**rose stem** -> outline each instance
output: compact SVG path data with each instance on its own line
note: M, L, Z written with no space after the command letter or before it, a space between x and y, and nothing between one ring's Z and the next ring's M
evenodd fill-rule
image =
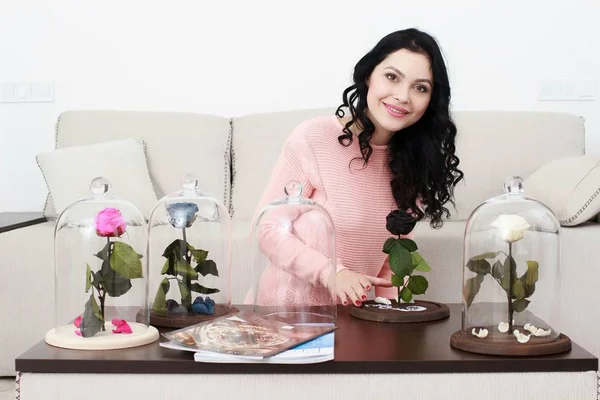
M512 243L509 243L509 288L507 292L508 308L508 322L509 326L508 333L511 334L513 330L513 316L514 312L512 303L511 298L512 292L512 288L514 283L512 253Z
M182 249L182 254L190 266L191 268L191 257L187 257L187 244L186 231L186 227L182 228L183 245L181 251ZM183 279L185 279L184 284L189 291L191 297L191 281L187 276ZM190 300L190 305L187 311L191 311L191 298ZM182 302L183 300L183 293L182 295Z

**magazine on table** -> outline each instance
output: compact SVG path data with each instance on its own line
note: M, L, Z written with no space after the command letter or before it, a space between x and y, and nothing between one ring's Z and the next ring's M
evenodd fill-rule
M337 327L331 324L296 324L292 325L272 320L251 312L242 311L234 315L221 317L188 327L162 334L172 342L159 344L163 347L193 351L205 357L224 360L223 356L231 356L242 357L247 360L262 360L276 355L325 335L333 332ZM309 350L308 346L303 350ZM308 355L310 351L304 351Z
M190 351L195 352L194 359L197 362L214 363L255 363L278 364L311 364L334 360L334 354L335 332L331 332L310 341L267 358L260 358L234 355L197 350L180 345L174 342L163 342L159 344L163 347L178 350Z

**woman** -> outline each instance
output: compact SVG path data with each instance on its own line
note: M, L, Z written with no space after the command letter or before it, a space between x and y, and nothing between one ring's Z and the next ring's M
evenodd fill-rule
M443 215L450 216L445 204L452 201L454 187L463 177L455 151L456 128L449 114L450 90L447 71L440 49L434 38L416 29L407 29L388 34L356 64L354 69L353 84L343 92L343 102L334 116L317 117L300 124L287 139L259 205L259 211L265 204L282 197L285 184L292 180L302 182L303 194L323 206L331 216L335 227L337 255L335 277L330 276L328 240L317 234L310 236L311 224L301 210L285 217L291 222L282 232L281 215L261 219L259 240L261 250L272 261L262 277L257 301L262 304L301 303L317 304L326 300L332 289L341 304L361 305L374 286L377 296L395 298L396 290L391 287L391 271L381 247L390 234L386 229L386 216L396 209L407 211L418 221L428 216L432 227L441 228ZM313 287L308 300L297 288L307 281Z

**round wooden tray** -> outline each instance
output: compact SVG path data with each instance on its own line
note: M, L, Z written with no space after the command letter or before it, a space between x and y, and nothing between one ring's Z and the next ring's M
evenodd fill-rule
M453 348L469 352L489 355L510 356L537 356L554 354L569 351L571 348L571 342L570 338L562 334L557 338L542 337L530 336L530 340L526 343L519 343L514 335L508 333L494 332L494 327L484 327L490 332L487 337L482 339L472 335L471 330L463 330L455 332L451 337L450 343ZM522 332L526 332L520 325L513 328Z
M360 319L378 322L405 323L425 322L438 320L449 317L450 312L448 306L442 303L421 300L417 300L413 303L405 303L399 304L394 300L392 300L391 308L375 308L378 304L373 301L365 301L361 307L351 307L350 315ZM406 309L412 306L420 306L426 309L422 311L399 311L399 309Z
M240 311L234 307L229 307L225 305L217 304L214 308L214 314L210 315L190 313L184 314L176 314L176 313L164 315L157 314L150 310L150 325L158 327L177 328L182 328L206 321L231 313L236 313ZM141 310L138 314L138 321L143 318Z

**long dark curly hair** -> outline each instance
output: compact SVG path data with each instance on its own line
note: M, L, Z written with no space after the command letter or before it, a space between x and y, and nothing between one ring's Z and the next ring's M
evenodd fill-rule
M428 34L416 29L408 29L391 33L379 41L374 48L361 58L354 68L352 85L343 91L343 102L336 111L336 115L341 118L345 116L344 107L350 110L351 118L345 125L343 129L344 134L337 137L341 145L348 146L353 142L353 135L349 127L354 126L360 130L358 137L362 157L367 164L373 150L369 143L371 137L375 131L375 125L367 116L367 82L374 69L390 54L401 49L423 54L429 58L434 82L429 106L420 120L393 136L388 146L389 166L393 175L391 189L398 209L413 210L418 221L429 216L432 228L439 228L443 225L442 217L450 217L450 212L444 205L450 201L454 206L453 194L455 185L465 176L458 168L459 159L455 154L455 140L457 129L450 115L449 106L451 96L448 75L441 51L435 39ZM419 199L422 203L423 211L416 205Z

